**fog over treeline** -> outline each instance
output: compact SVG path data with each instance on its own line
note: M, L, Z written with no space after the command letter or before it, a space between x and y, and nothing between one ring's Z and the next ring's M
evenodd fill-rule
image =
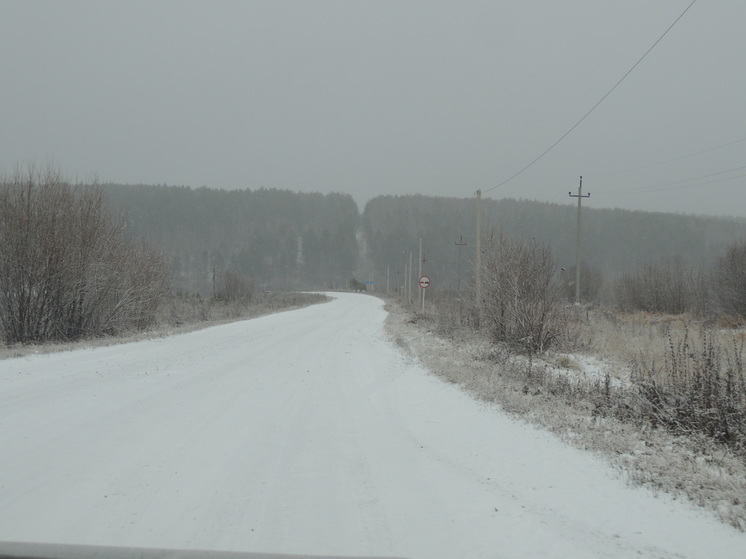
M211 295L215 277L227 271L247 276L264 290L344 288L352 278L367 282L378 292L401 285L411 252L415 277L418 273L419 239L423 239L423 272L430 276L434 290L466 287L473 278L477 205L475 198L448 198L417 195L375 197L361 212L350 194L300 193L276 189L226 191L204 188L107 184L104 189L113 212L126 212L129 233L163 251L173 266L173 289L181 293ZM731 243L746 239L746 220L596 208L586 200L582 212L583 265L611 279L652 262L678 261L689 266L707 265ZM533 239L550 246L559 265L569 269L575 262L577 205L507 199L496 200L483 200L485 238Z
M112 209L117 212L126 212L129 233L163 250L173 266L173 289L178 292L210 295L215 287L213 279L226 271L248 276L260 287L267 290L331 287L344 287L356 271L358 252L356 236L359 219L358 208L350 195L338 194L296 193L285 190L270 189L225 191L202 188L155 186L126 186L106 185L105 190Z

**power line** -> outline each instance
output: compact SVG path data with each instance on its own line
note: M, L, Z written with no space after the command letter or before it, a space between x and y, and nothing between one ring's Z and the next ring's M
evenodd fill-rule
M523 173L541 159L555 147L587 118L626 78L647 56L661 41L695 3L697 0L693 0L687 7L666 30L655 42L616 83L609 91L568 130L564 134L537 157L516 173L502 182L490 188L483 191L484 194L508 183Z
M741 139L735 140L696 152L680 156L666 160L652 163L636 167L624 169L616 171L586 175L590 177L599 177L620 174L642 170L653 167L658 166L677 161L690 158L714 151L742 142L746 141L746 137Z
M722 173L717 173L694 179L689 179L682 181L677 181L673 183L666 183L657 185L627 189L600 191L595 192L602 194L616 194L639 193L648 193L697 187L724 182L746 177L746 174L737 175L720 179L703 182L699 182L692 184L679 184L677 183L688 182L716 175Z

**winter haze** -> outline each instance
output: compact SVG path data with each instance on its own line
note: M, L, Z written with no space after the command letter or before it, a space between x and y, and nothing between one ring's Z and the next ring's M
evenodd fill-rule
M129 184L155 184L351 193L360 205L379 194L414 194L469 198L478 188L494 199L508 197L574 204L568 196L583 175L590 206L705 214L746 216L746 111L745 107L746 4L741 0L693 3L689 0L433 1L293 1L273 2L80 1L50 2L3 0L0 4L0 54L2 123L0 169L9 170L18 162L52 163L73 177ZM574 127L642 57L641 61L579 125L534 165L503 185Z

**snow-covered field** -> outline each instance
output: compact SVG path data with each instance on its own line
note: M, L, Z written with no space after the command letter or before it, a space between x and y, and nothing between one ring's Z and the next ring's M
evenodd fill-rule
M465 395L400 354L383 332L383 302L366 295L336 294L333 302L163 339L0 361L0 540L341 555L392 555L416 558L507 558L746 557L746 536L681 503L626 486L604 463Z

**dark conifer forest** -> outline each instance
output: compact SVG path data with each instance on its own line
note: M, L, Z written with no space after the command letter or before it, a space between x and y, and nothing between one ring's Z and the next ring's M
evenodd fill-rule
M379 196L369 201L361 212L350 194L301 193L275 189L225 191L207 188L105 184L105 193L112 212L125 212L128 233L163 252L172 266L172 289L176 292L209 295L215 291L215 278L227 273L244 275L264 290L347 288L353 278L378 292L401 286L411 253L414 275L418 274L419 243L422 238L423 272L430 276L434 290L465 288L473 278L477 208L475 198L449 198L421 196ZM596 208L589 203L582 208L582 269L608 281L654 262L678 262L689 267L708 266L730 245L746 238L746 220ZM507 238L532 240L549 247L559 265L569 271L575 264L577 207L572 203L558 204L510 199L496 200L483 200L485 239Z

